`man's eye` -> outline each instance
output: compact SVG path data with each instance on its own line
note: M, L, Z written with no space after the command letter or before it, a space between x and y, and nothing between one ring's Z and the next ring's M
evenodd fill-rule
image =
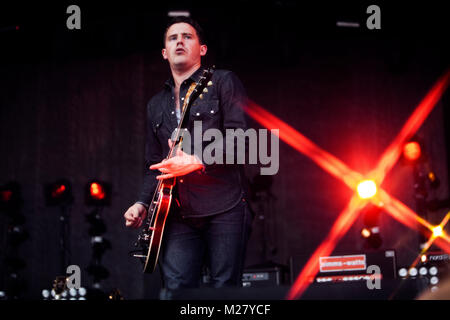
M186 35L185 38L190 39L193 37L190 35Z

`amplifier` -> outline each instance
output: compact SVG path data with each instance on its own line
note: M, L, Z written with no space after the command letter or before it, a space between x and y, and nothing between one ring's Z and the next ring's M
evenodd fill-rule
M338 253L332 256L322 257L319 258L319 271L314 279L310 279L316 283L337 282L362 281L367 281L371 276L380 279L392 279L396 278L396 258L394 250L384 250L375 252L356 252ZM293 281L305 264L309 257L302 257L292 260L298 262L290 264L293 271L291 277Z
M260 287L279 286L283 284L285 279L285 268L281 266L275 266L277 267L255 268L249 268L244 270L242 277L242 287Z

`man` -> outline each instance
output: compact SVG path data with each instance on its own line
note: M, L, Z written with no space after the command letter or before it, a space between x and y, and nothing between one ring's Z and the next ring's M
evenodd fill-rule
M145 156L146 165L142 192L137 202L128 209L124 215L128 227L140 228L144 220L158 180L176 177L176 194L166 222L159 260L163 276L164 286L169 289L196 287L200 285L204 263L209 268L211 286L217 287L239 285L241 281L246 245L250 233L252 216L244 195L242 166L234 163L210 163L204 159L204 164L199 156L178 151L174 157L163 161L169 151L171 143L170 137L180 120L181 109L189 86L200 79L202 73L201 58L207 54L207 47L204 42L202 29L194 20L184 17L177 17L168 24L164 37L163 58L168 61L172 76L165 84L164 89L152 98L147 106L148 118L148 127ZM204 95L204 99L197 99L190 108L188 131L194 135L194 124L201 124L201 133L214 128L225 134L225 129L246 129L243 107L247 97L241 83L234 73L224 70L216 70L211 80L213 84ZM226 160L224 141L213 141ZM209 143L203 141L200 149L204 149ZM198 149L197 145L190 150Z

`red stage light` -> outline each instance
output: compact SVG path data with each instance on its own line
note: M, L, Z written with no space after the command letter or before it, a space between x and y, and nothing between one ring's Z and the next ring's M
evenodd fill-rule
M13 193L11 190L4 190L0 192L0 197L1 201L6 203L7 202L11 200Z
M366 228L363 228L361 232L361 235L365 238L369 238L371 234L370 230Z
M406 143L403 148L403 154L406 159L412 162L417 160L420 158L421 154L421 148L419 143L415 141L411 141L411 142Z
M358 196L362 199L367 199L371 198L375 196L377 192L377 187L374 181L372 180L364 180L358 184L357 189Z
M58 198L63 195L67 188L66 187L64 184L59 184L61 185L56 185L54 189L52 190L51 194L52 198Z
M90 185L90 193L91 197L97 200L103 200L105 197L106 196L105 191L102 185L96 182L92 182Z

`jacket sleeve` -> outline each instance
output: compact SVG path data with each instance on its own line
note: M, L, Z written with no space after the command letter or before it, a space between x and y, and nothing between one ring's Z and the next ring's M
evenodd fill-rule
M150 170L149 167L154 164L161 162L163 159L163 154L162 147L157 137L156 133L162 122L157 120L162 117L156 113L155 106L151 99L147 106L147 127L146 134L145 153L143 179L143 183L140 194L136 202L142 204L148 208L151 201L158 182L156 178L160 171L156 170Z

